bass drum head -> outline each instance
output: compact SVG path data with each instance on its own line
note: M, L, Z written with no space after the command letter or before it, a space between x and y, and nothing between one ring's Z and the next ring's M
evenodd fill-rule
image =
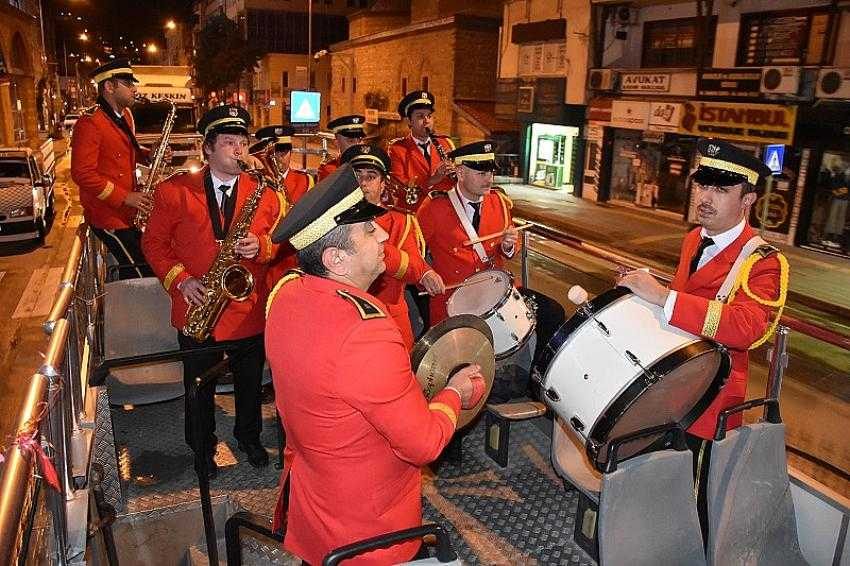
M603 470L607 462L609 441L649 427L678 422L683 429L687 429L707 408L714 399L730 372L731 361L727 352L716 344L705 340L698 340L657 361L648 371L661 379L649 385L643 376L639 377L616 399L612 402L600 416L590 433L587 447L589 456L599 470ZM645 450L662 439L660 435L635 440L621 445L617 453L617 460L622 461Z
M481 317L485 317L501 304L512 289L512 276L505 271L492 269L479 272L467 277L464 281L462 286L456 289L447 302L447 312L449 316L468 314Z

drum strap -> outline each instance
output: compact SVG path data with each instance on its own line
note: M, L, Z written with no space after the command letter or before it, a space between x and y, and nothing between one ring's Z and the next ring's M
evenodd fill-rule
M459 188L455 187L454 190L448 191L448 195L457 216L465 232L470 240L478 239L478 235L467 215L458 193ZM483 263L488 263L490 259L487 254L483 245L480 242L472 245L472 247Z
M716 296L716 300L725 303L727 300L733 288L743 264L756 250L759 246L767 244L765 240L756 234L750 240L745 243L727 275Z

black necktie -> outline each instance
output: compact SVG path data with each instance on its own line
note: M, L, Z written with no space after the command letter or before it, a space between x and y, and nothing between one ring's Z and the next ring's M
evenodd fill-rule
M423 144L418 144L422 149L426 162L430 163L430 156L429 149L430 143L421 143Z
M226 207L228 203L229 197L228 191L230 190L230 185L222 185L217 188L222 193L222 197L220 205L220 209L223 216L225 213Z
M697 269L699 265L700 260L706 248L714 244L713 238L708 237L702 237L701 241L690 263L690 267L689 276L693 274Z
M472 220L472 224L475 231L477 233L479 229L480 221L480 212L481 202L470 202L469 204L473 207L474 211Z

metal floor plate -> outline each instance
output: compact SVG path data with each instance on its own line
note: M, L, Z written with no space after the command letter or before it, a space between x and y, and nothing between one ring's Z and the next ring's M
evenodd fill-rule
M508 467L502 469L485 455L483 448L484 428L482 419L463 438L463 458L460 464L443 462L423 470L423 512L426 521L436 521L449 528L456 549L467 564L594 564L587 554L575 545L572 536L577 505L576 491L566 492L549 463L549 437L530 421L512 423ZM121 515L149 512L199 500L191 453L183 440L184 420L182 399L127 409L113 408L112 413L118 456L118 464L125 500ZM272 404L264 405L262 442L268 449L272 464L259 470L250 466L245 455L237 451L232 434L234 419L232 395L218 395L216 412L219 474L211 483L212 496L228 496L241 508L266 516L272 515L277 496L279 472L273 465L277 460L274 408Z

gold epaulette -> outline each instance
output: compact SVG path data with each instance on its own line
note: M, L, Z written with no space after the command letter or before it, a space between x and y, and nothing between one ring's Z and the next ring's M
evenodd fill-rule
M274 286L271 291L266 302L265 315L267 319L272 304L278 292L284 285L301 277L305 274L301 269L291 269L286 272Z
M438 198L447 198L448 196L448 192L443 190L433 190L428 193L428 197L433 199Z
M387 145L388 147L405 139L405 137L396 137L398 138L394 138L388 141Z
M358 295L353 294L341 289L337 289L337 294L344 299L354 305L362 319L366 320L378 318L386 318L386 315L380 307L367 299Z
M84 114L89 115L94 115L96 111L100 108L99 105L94 105L85 109L83 112Z
M499 196L509 209L513 209L513 202L502 187L496 186L492 186L491 189Z

